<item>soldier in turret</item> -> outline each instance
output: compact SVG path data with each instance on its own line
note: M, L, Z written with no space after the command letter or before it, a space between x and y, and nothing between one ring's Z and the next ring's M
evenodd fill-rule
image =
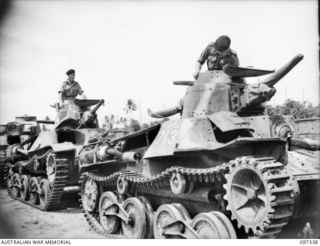
M68 77L66 81L64 81L59 91L58 90L59 96L59 104L62 105L65 100L73 100L79 95L81 95L83 99L87 99L79 83L74 80L75 78L75 70L73 69L69 69L66 73L66 74Z
M207 62L207 66L209 71L212 70L222 70L223 66L227 64L238 67L239 65L239 61L236 52L231 49L230 46L231 40L228 36L224 35L221 35L214 43L210 43L201 54L195 65L195 70L193 76L196 80L198 78L201 67L204 63L206 60Z

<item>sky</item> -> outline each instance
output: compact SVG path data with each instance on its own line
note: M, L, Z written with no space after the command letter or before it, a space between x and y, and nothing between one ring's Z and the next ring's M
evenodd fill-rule
M305 99L314 104L319 104L318 10L317 1L310 0L282 1L150 1L56 1L16 0L0 30L0 123L6 123L23 114L36 115L40 120L48 116L53 120L56 112L49 106L58 100L58 90L66 77L65 72L70 68L76 69L76 77L89 99L105 99L105 105L98 112L100 117L107 114L126 115L123 109L127 99L131 98L137 103L139 110L135 117L143 121L148 121L147 109L158 110L176 105L178 100L184 95L186 87L172 85L173 80L191 80L196 61L207 44L214 41L220 35L229 35L232 39L231 48L237 52L242 67L251 66L262 69L277 69L299 53L304 54L304 60L276 85L277 93L269 103L280 104L287 98L301 101ZM257 77L249 82L257 82ZM204 65L202 71L207 70Z

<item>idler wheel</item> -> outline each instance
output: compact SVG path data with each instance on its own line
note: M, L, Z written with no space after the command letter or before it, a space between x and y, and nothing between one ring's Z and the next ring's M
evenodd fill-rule
M82 202L84 209L90 212L94 211L98 205L99 201L99 189L98 185L95 181L91 179L87 179L84 184L82 198Z
M20 191L21 185L21 181L20 177L18 173L14 173L16 174L13 174L13 187L12 192L13 196L18 197L20 197L21 193Z
M120 194L122 195L127 193L128 191L129 185L128 181L124 179L124 177L119 176L117 180L117 189L119 193Z
M154 220L154 227L153 225L154 231L154 235L156 239L163 239L168 238L165 234L165 232L164 227L178 220L184 221L184 217L178 209L174 205L170 204L163 204L157 209ZM176 237L174 238L178 238L180 237ZM172 238L174 237L169 237Z
M119 219L117 216L105 215L105 211L117 213L118 207L116 206L112 206L112 204L117 204L117 198L114 193L113 193L109 191L108 192L104 192L101 196L99 204L99 213L100 221L101 225L106 233L111 234L116 232L119 226Z
M228 238L228 236L227 232L224 228L223 225L215 215L211 213L200 213L193 219L192 224L193 229L194 229L201 239L223 239Z
M44 209L46 206L48 202L50 190L50 185L48 180L46 179L42 179L40 182L40 195L39 197L40 201L40 205L41 209Z
M151 205L149 201L146 197L142 196L140 197L139 198L141 202L142 202L145 207L146 213L146 221L147 227L146 238L153 238L154 236L153 229L154 217L154 213Z
M32 177L29 182L30 198L30 200L31 204L36 205L40 204L39 203L39 185L38 181L36 177Z
M29 200L30 193L29 190L29 179L27 175L22 175L21 180L21 188L20 190L21 194L21 198L26 201Z
M176 195L183 194L186 190L187 182L185 178L182 174L178 173L173 173L170 179L170 183L171 191Z
M125 210L129 217L129 223L125 223L124 221L121 222L121 226L124 236L128 238L132 238L136 239L145 238L146 236L147 229L146 222L146 210L143 204L138 198L132 197L126 200L123 205L123 209Z

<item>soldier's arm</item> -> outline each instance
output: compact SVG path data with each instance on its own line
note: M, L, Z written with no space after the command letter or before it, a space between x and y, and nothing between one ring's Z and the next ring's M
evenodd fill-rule
M197 61L195 65L195 69L193 75L194 78L197 79L199 75L201 68L202 64L201 66L200 62Z
M83 99L87 99L86 95L83 93L81 93L81 95Z
M86 94L85 96L84 92L79 83L78 84L78 92L79 90L78 94L82 96L83 99L87 99Z
M59 105L62 105L63 103L63 99L62 92L59 91L58 95L58 99Z
M63 98L62 94L64 89L64 83L63 83L59 91L58 92L58 101L59 105L62 105L63 103Z
M231 50L232 58L232 64L230 65L237 67L239 67L240 64L239 61L237 54L235 51Z
M209 46L213 44L209 44L204 50L201 54L198 60L196 61L195 68L193 75L193 76L196 80L198 77L202 66L206 60L208 56Z

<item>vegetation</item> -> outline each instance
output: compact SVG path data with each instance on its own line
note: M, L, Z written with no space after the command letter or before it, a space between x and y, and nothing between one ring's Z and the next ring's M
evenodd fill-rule
M294 119L302 119L307 118L320 117L320 110L319 105L315 106L314 106L310 103L306 101L301 102L290 99L287 99L282 105L278 105L274 106L268 105L266 107L266 113L269 115L274 115L278 114L283 115L292 115Z
M297 101L291 99L287 99L282 105L278 105L274 106L270 105L266 105L266 113L271 116L274 115L291 115L295 119L302 119L307 118L320 117L320 105L314 106L310 103L306 101L303 102ZM128 99L125 106L123 110L126 112L126 117L120 117L119 119L113 114L105 116L103 127L110 129L121 129L129 131L136 131L147 128L160 122L158 121L152 121L149 123L142 123L137 120L132 118L132 113L137 110L137 106L132 99ZM160 120L163 121L167 120L167 118Z

